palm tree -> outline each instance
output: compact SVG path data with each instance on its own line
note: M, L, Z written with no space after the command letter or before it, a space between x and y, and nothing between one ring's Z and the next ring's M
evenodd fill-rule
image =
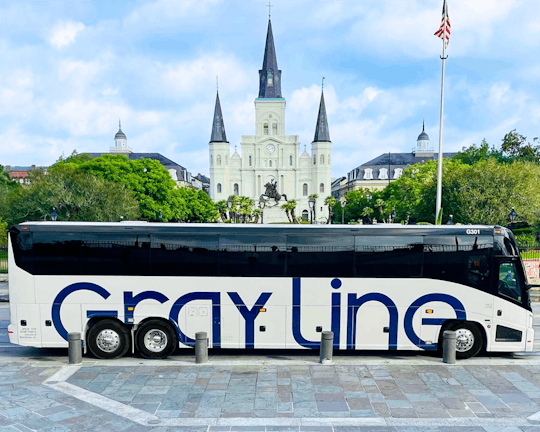
M216 203L216 207L220 214L223 221L228 220L228 211L227 204L225 200L221 200Z
M380 198L375 201L375 206L377 206L379 210L379 212L380 220L384 222L384 212L383 214L384 200Z
M362 211L361 215L367 217L369 222L371 223L371 221L372 221L370 216L373 212L374 210L372 208L368 207L364 207L363 211Z
M256 209L253 210L253 215L254 219L253 223L256 224L257 224L260 217L262 213L261 209L256 208Z
M315 203L313 207L313 222L316 223L316 202ZM309 194L309 199L313 198L316 201L317 199L320 196L317 194L311 194L310 196Z
M327 224L328 223L329 225L331 222L332 216L333 210L332 212L333 207L337 204L337 200L332 196L329 196L325 199L324 204L328 206L329 215Z
M298 223L296 219L295 213L295 209L297 205L297 204L296 200L289 200L280 207L282 209L285 211L289 221L292 224Z

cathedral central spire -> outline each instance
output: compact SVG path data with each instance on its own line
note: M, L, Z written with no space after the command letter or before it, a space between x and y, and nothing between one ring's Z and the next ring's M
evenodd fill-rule
M281 72L278 68L277 60L272 29L271 21L269 18L265 50L262 68L259 72L260 77L259 98L281 98Z

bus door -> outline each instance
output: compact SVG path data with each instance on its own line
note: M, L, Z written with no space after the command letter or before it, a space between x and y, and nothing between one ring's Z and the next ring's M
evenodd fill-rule
M529 315L528 310L523 306L523 302L527 297L522 272L519 271L519 260L503 260L496 263L497 274L495 274L496 288L496 294L493 298L493 322L491 336L491 350L496 351L521 351L525 349L527 327Z

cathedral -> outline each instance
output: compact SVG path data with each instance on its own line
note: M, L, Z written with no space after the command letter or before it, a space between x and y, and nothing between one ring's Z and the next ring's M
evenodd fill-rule
M227 200L230 195L244 195L258 203L262 194L265 200L264 223L287 222L286 212L278 208L288 200L297 200L296 216L309 220L310 212L308 200L310 195L318 194L315 204L315 222L325 223L328 216L328 208L324 204L325 198L331 195L331 144L324 99L324 93L322 92L313 142L311 144L311 154L306 152L306 147L300 155L301 144L297 135L286 135L285 126L285 114L286 102L282 95L281 86L282 71L278 67L271 22L269 18L265 50L262 67L259 73L259 96L255 100L255 135L242 135L241 148L241 155L235 150L231 157L230 144L227 140L219 96L217 92L209 150L210 176L210 195L214 201ZM268 186L283 197L278 201L268 198Z

